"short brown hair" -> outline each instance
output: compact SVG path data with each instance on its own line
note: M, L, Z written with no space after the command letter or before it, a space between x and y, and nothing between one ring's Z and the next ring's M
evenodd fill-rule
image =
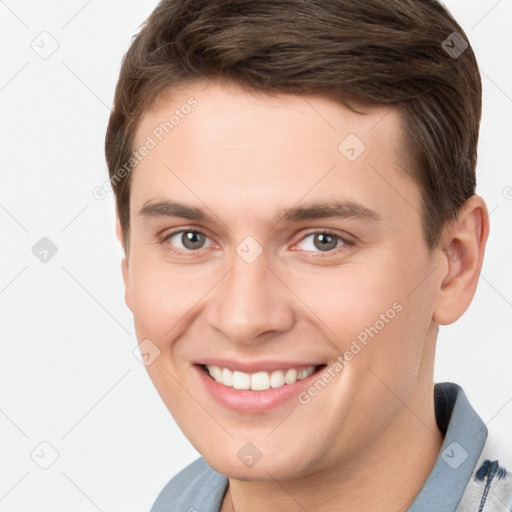
M413 166L410 172L422 190L422 215L426 243L431 250L437 247L442 229L446 223L455 218L464 202L475 193L475 174L481 107L481 80L475 56L464 32L445 7L434 0L162 0L134 39L123 61L106 136L105 149L110 178L115 193L126 250L128 249L130 201L130 174L125 168L132 154L134 137L141 117L163 92L186 83L217 78L233 81L249 89L270 93L320 95L347 104L347 99L356 100L362 105L381 105L397 107L403 118L404 143Z

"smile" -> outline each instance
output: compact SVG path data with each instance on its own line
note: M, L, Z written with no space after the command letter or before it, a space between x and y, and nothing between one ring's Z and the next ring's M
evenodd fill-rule
M204 365L205 371L219 384L239 390L267 391L271 388L279 388L286 385L290 385L311 375L317 368L316 366L311 366L278 370L270 372L266 371L259 371L255 373L247 373L240 371L232 371L227 368L223 368L213 365Z
M192 367L207 393L222 407L244 414L259 414L266 413L284 404L297 403L297 395L306 389L317 376L327 365L323 363L315 364L312 360L291 362L281 361L255 361L251 362L234 359L229 360L216 358L193 363Z

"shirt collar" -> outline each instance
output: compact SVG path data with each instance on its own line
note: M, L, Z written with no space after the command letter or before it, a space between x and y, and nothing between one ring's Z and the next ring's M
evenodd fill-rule
M458 385L451 383L440 383L435 385L434 398L436 420L439 428L445 437L439 456L426 482L410 508L408 512L453 512L460 501L484 446L488 434L487 427L468 401L464 392Z

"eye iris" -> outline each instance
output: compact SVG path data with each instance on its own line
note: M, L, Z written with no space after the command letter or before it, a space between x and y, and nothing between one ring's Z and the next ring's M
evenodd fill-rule
M189 249L194 249L201 248L205 241L205 235L201 233L193 231L184 232L182 236L182 240L183 246Z
M319 233L314 236L314 244L317 249L324 251L330 250L336 248L337 244L337 238L331 235L324 233Z

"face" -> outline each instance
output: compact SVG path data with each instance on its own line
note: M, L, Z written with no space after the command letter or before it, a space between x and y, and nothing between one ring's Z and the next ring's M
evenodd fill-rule
M423 237L419 188L401 164L401 120L397 112L386 108L367 109L363 116L329 100L316 97L255 95L233 85L200 83L174 92L172 98L163 99L141 119L134 147L151 147L132 172L129 258L123 265L127 303L133 313L138 341L151 347L147 370L160 395L186 436L214 469L239 479L298 478L348 461L378 442L384 432L404 418L405 405L417 406L426 382L431 381L435 332L432 317L438 275Z

